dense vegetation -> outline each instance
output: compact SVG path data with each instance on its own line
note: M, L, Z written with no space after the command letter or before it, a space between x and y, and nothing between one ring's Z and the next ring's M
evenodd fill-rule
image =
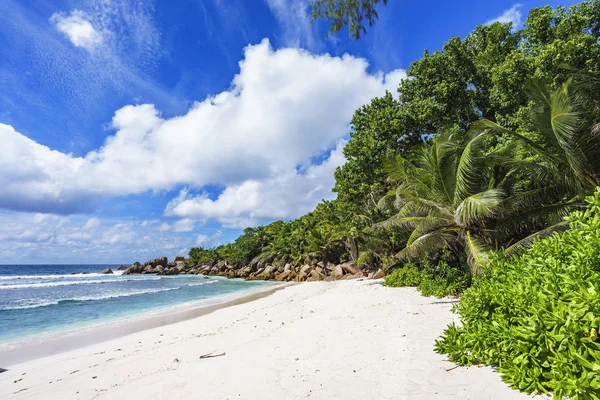
M457 309L462 321L462 326L450 325L445 332L445 336L436 344L437 351L449 355L451 360L461 364L473 364L484 363L497 366L505 381L518 389L528 392L554 392L556 398L568 397L574 399L600 399L600 341L598 334L600 327L600 188L588 200L590 204L586 211L575 211L570 217L570 230L538 241L522 255L508 259L502 254L498 254L476 279L474 285L463 294Z
M461 293L471 285L471 275L468 269L454 267L445 260L441 259L435 264L429 261L427 261L421 265L413 263L409 263L397 268L389 275L384 279L384 285L391 287L417 287L423 295L440 297L451 296L455 296Z

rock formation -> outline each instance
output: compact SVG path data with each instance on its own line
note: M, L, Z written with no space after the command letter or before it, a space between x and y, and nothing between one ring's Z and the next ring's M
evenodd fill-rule
M123 275L136 274L174 275L185 274L211 276L221 276L229 278L242 278L248 280L267 280L303 282L325 281L332 280L369 278L378 279L386 276L383 270L362 271L353 261L337 265L329 263L314 256L307 256L304 264L300 266L278 260L273 257L262 259L255 258L246 265L231 265L225 260L192 266L186 265L185 258L181 256L177 256L172 263L165 256L148 261L143 264L136 262L124 268Z

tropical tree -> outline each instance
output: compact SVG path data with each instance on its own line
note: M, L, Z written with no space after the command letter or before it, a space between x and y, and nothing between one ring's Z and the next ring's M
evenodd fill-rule
M585 196L591 194L596 186L600 185L600 127L598 123L598 113L585 112L593 101L579 85L574 85L571 79L554 91L549 89L549 85L540 80L533 80L529 86L528 93L531 99L529 126L519 132L505 128L492 121L484 119L474 124L473 131L482 134L494 134L499 141L510 141L521 146L529 152L528 159L509 162L514 166L519 165L522 171L528 171L522 176L533 184L526 185L525 190L516 191L511 199L504 202L504 206L512 209L519 208L523 212L512 215L503 225L512 227L508 230L523 232L529 230L531 234L523 239L511 245L506 251L511 254L531 244L535 239L567 226L563 218L575 207L585 205ZM533 229L537 226L544 225L542 230ZM595 83L590 81L586 89Z
M376 228L400 228L411 232L405 246L397 255L403 259L424 259L447 248L457 252L465 252L472 270L477 271L487 262L487 250L496 244L494 232L490 227L502 214L500 206L506 194L501 183L495 183L492 169L488 168L481 151L485 143L485 132L468 139L461 140L456 134L442 135L434 139L412 155L391 157L387 165L389 176L392 180L399 183L398 187L379 202L380 209L396 209L396 214L390 218L375 225Z

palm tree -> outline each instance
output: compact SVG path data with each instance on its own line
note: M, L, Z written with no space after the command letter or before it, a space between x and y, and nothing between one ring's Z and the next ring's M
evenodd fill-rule
M505 208L520 208L522 212L513 215L503 226L510 226L509 231L528 231L533 233L508 247L507 254L512 254L530 245L536 238L547 235L557 230L564 229L569 225L562 219L575 207L585 207L584 196L591 194L596 186L600 185L600 124L596 124L597 120L597 107L593 107L592 103L597 102L597 92L592 89L600 89L600 81L596 78L588 75L576 85L570 80L557 90L551 91L542 81L533 80L527 89L532 102L531 114L532 118L531 132L517 132L505 128L491 121L484 119L475 124L472 131L478 134L492 134L499 140L512 139L525 148L532 156L530 160L510 161L514 167L518 166L523 176L536 183L531 187L515 192L511 200L504 203Z
M345 250L344 242L335 226L328 223L321 223L310 231L308 237L309 244L307 249L310 253L329 262L338 262L342 254Z
M376 230L365 229L360 237L358 257L352 259L361 268L366 268L371 269L382 268L385 272L397 264L398 260L391 255L397 252L405 244L408 237L407 233L380 229Z
M533 81L528 90L532 102L531 113L532 126L530 132L516 132L484 119L475 124L465 140L457 140L457 136L442 135L435 138L412 158L398 157L389 162L389 176L401 184L398 188L379 202L382 209L395 209L396 214L375 227L398 227L410 230L411 234L404 249L398 255L401 259L422 258L438 248L447 247L455 251L465 251L472 269L477 272L487 260L487 249L508 246L505 254L510 255L530 245L535 239L569 227L564 218L575 207L584 206L584 197L600 184L600 124L596 124L598 111L597 91L600 87L600 79L594 78L575 86L570 80L557 90L551 91L541 81ZM482 151L495 143L495 150Z
M506 195L501 183L495 184L492 169L487 167L487 159L481 155L481 150L485 144L485 133L480 133L461 141L458 135L441 135L432 140L419 151L409 157L397 156L389 161L387 167L390 178L399 183L398 188L383 198L379 203L380 208L396 210L396 214L390 218L375 225L376 228L398 228L407 229L411 232L405 247L397 255L403 259L421 259L444 248L449 248L456 252L466 251L468 261L473 271L477 273L487 260L487 250L496 244L494 230L489 228L502 214L500 206Z

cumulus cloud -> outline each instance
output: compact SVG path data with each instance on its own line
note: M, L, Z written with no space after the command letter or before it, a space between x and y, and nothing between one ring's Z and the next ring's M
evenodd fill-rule
M268 219L277 219L296 218L312 210L317 202L323 199L329 200L335 197L331 190L334 183L333 173L338 166L346 162L342 152L345 142L340 141L324 163L317 165L311 165L304 171L293 170L264 181L248 180L240 184L229 186L215 200L211 200L206 194L198 196L188 196L187 191L182 190L179 196L169 203L166 210L166 214L181 217L209 219L214 219L226 226L242 227L255 225L257 221Z
M60 32L66 35L74 46L83 48L89 51L95 50L93 49L102 43L102 33L95 29L89 19L88 15L82 11L78 10L74 10L70 14L60 13L56 13L51 16L50 20Z
M225 185L225 190L214 202L205 196L184 196L169 205L166 213L186 219L215 218L234 227L258 217L280 218L294 216L309 210L322 198L330 198L333 170L343 162L340 139L347 135L349 119L358 107L387 90L394 90L405 75L403 71L394 71L386 75L368 73L366 60L349 56L314 55L304 50L288 48L274 51L266 38L260 44L248 47L230 89L196 103L183 115L165 120L152 104L125 106L115 113L111 126L117 131L107 138L103 146L80 157L56 151L29 139L10 126L0 124L0 141L5 145L0 161L0 187L0 207L30 211L72 213L91 207L94 199L172 189L182 185L199 189L208 184ZM333 147L337 146L320 166L310 166L309 160ZM303 164L304 172L297 171Z
M514 4L511 8L504 11L503 14L497 17L486 22L486 26L487 25L497 22L504 23L512 23L513 30L519 30L522 26L522 11L521 13L522 4Z

